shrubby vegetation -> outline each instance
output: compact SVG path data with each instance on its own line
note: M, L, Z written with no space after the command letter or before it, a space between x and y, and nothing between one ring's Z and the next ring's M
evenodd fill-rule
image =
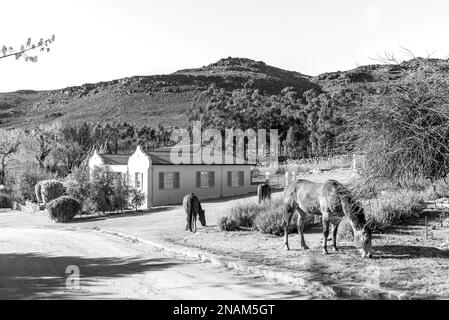
M358 178L346 185L353 196L363 205L368 225L375 232L382 231L394 224L409 218L418 217L426 207L425 202L435 197L449 197L449 186L442 180L437 181L434 185L425 180L405 187L399 187L396 183L373 184L371 180ZM265 202L260 204L255 201L247 201L238 203L232 207L228 215L221 218L219 224L221 229L225 231L254 230L279 236L283 235L283 210L282 196L273 197L272 202ZM339 237L349 238L353 236L352 229L348 221L344 217L339 227ZM297 212L292 219L289 232L297 232L296 224ZM320 218L311 216L307 219L306 228L315 222L319 222ZM434 186L437 192L435 195Z
M39 182L41 191L41 198L43 203L46 204L53 200L58 198L62 196L64 193L64 187L62 183L59 181L54 179L52 180L47 180Z
M282 213L283 209L282 199L279 197L274 197L271 202L264 202L260 204L256 200L237 203L231 208L229 215L222 217L219 223L221 229L225 231L252 230L257 230L261 232L276 235L282 235L284 222ZM289 232L296 232L296 223L291 223ZM295 222L297 218L296 212L293 218Z
M137 209L143 205L145 200L145 196L143 192L137 189L133 188L132 187L129 194L130 198L129 202L132 207L135 208L136 212L137 211L139 210Z
M436 180L446 177L449 169L449 80L445 76L429 73L425 64L422 68L399 83L390 85L386 88L384 93L374 100L364 102L360 108L355 109L348 122L347 140L351 140L355 151L365 155L367 165L365 169L364 175L378 181L395 181L401 184L406 184L425 178Z
M371 228L375 231L380 231L402 220L413 217L418 217L422 212L425 207L425 201L431 200L435 195L432 185L427 181L423 180L419 183L411 184L407 186L400 186L395 183L373 183L373 180L360 178L351 182L348 186L352 193L363 205L368 222Z
M80 212L81 208L80 202L71 197L67 196L63 196L53 200L47 204L47 209L51 219L57 222L65 223L70 221Z
M117 179L112 173L101 173L90 182L88 167L88 161L95 148L101 153L117 154L133 152L138 143L146 149L152 149L170 145L170 131L159 125L155 127L144 126L136 127L126 123L89 123L73 124L56 122L50 125L43 125L33 129L0 129L0 185L4 183L11 191L8 196L22 203L27 201L48 203L53 200L65 195L75 199L79 202L83 213L114 211L122 211L131 207L138 208L144 200L142 193L130 188L126 180Z
M0 194L0 208L11 208L12 206L12 201L11 197L5 194Z
M209 89L201 93L196 97L196 101L207 101L206 106L198 104L190 116L190 121L199 120L205 128L212 128L217 129L224 133L225 128L255 129L278 129L279 134L282 141L282 154L284 159L298 159L303 157L320 156L328 156L334 153L340 153L344 151L339 136L345 124L343 115L347 107L354 100L346 99L347 92L332 95L311 89L307 91L302 95L298 95L294 88L285 88L279 95L267 96L250 86L229 92L212 85ZM251 113L251 117L246 116Z

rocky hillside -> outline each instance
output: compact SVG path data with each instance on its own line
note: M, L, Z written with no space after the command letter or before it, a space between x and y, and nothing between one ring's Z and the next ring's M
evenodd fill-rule
M419 69L426 63L431 65L432 71L445 73L449 72L449 62L445 60L432 60L416 59L405 62L398 66L390 65L373 65L363 66L348 71L327 73L314 77L269 66L262 62L239 58L227 58L202 68L181 70L169 75L139 76L49 91L33 91L29 90L10 93L0 93L0 127L31 127L37 124L49 122L56 120L76 122L85 121L125 121L137 125L149 124L154 125L160 123L165 126L184 126L187 122L188 113L191 108L194 96L214 83L219 87L229 90L249 86L259 89L266 94L276 94L286 87L295 87L299 94L310 89L316 89L320 91L336 91L348 87L365 87L367 94L378 86L400 79L406 75Z
M50 91L21 91L10 93L0 93L0 119L2 127L30 127L38 123L50 122L56 119L75 121L126 121L130 123L139 125L148 124L153 125L160 123L166 126L184 126L187 121L187 115L192 106L194 96L214 83L219 87L231 90L248 85L258 89L267 94L276 94L288 86L295 87L300 93L312 88L320 89L317 85L310 81L309 77L296 72L288 71L268 66L262 62L258 62L247 59L233 58L229 58L199 69L182 70L169 75L139 76L63 89Z

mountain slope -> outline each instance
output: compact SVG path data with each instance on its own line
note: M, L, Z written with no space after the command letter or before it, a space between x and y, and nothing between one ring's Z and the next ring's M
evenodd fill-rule
M312 88L319 89L319 86L310 81L310 77L294 72L280 69L247 59L233 58L227 58L205 67L197 69L181 70L169 75L139 76L63 89L48 91L21 91L10 93L0 93L0 125L4 127L29 127L57 119L74 122L87 121L126 121L132 124L141 125L155 125L160 123L166 126L186 126L188 113L192 106L193 99L197 93L205 89L214 83L219 87L231 90L248 85L258 89L267 94L277 94L284 88L288 86L296 88L301 93Z
M315 89L319 91L336 92L346 88L361 90L366 95L375 95L378 88L396 82L417 71L426 68L427 72L448 75L449 69L449 60L415 58L397 65L372 65L362 66L352 70L326 73L313 77L269 66L262 62L241 58L227 58L201 68L181 70L169 75L139 76L49 91L33 91L29 90L10 93L0 93L0 127L31 127L37 124L50 122L56 119L73 122L89 121L93 122L116 121L140 125L186 126L189 111L192 107L192 102L196 94L214 83L219 87L230 90L247 86L259 89L267 95L278 94L284 87L293 87L301 94L308 89Z

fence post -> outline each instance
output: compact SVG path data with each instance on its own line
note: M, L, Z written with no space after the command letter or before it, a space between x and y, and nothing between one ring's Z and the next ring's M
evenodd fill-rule
M270 172L267 171L265 174L266 179L266 183L269 185L271 185L270 180Z
M285 186L288 186L289 182L289 174L288 170L285 174Z

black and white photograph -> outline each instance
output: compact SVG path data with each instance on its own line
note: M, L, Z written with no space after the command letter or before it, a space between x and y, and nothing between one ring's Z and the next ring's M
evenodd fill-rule
M284 307L295 313L307 301L390 300L448 300L449 288L449 1L440 0L419 1L411 0L165 0L18 0L1 2L0 61L0 300L144 300L158 308L168 319L230 317L271 319Z

